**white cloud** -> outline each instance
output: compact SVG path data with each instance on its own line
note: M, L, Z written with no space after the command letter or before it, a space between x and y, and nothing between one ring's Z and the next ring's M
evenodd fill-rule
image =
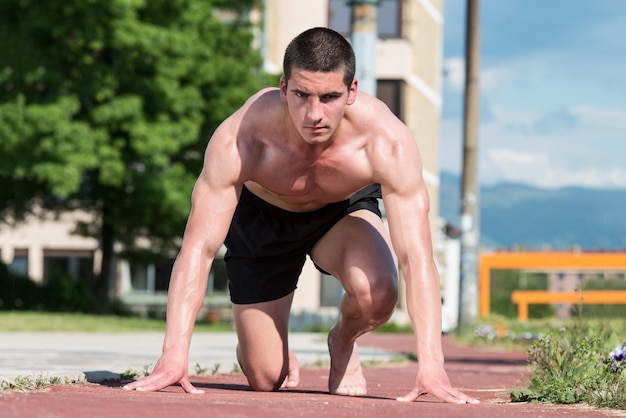
M489 160L501 167L506 171L513 167L520 167L531 165L545 165L549 163L549 158L544 154L527 152L523 152L507 149L489 149L487 153Z
M596 45L601 45L605 50L622 54L626 52L625 45L623 41L624 28L626 27L626 16L622 5L618 10L614 10L613 13L617 13L621 12L622 16L616 16L596 22L592 25L589 28L580 38L586 38L590 40Z
M527 183L550 188L576 185L590 187L626 187L626 169L624 147L624 141L626 134L626 109L615 109L586 107L582 108L565 109L561 112L547 113L523 111L518 112L499 108L493 109L492 118L489 122L481 124L479 174L481 182L489 184L506 181ZM546 123L562 113L575 115L571 130L564 126L568 118L557 118L562 126L557 124L558 129L545 129ZM536 127L545 126L541 130Z
M440 145L440 162L440 170L451 172L456 174L460 173L462 161L461 157L462 151L462 139L461 125L455 121L444 119L441 124Z
M493 184L501 182L518 182L551 188L568 186L603 187L626 187L626 153L624 149L626 134L626 108L603 108L587 106L572 108L565 108L560 111L546 112L525 110L519 111L498 107L492 108L490 121L482 121L479 133L479 182L486 184ZM462 169L462 125L455 120L447 119L442 121L441 132L440 165L442 170L460 173ZM568 117L559 118L560 114L573 115L573 127L567 128ZM556 118L557 123L546 123Z
M544 187L580 186L593 187L626 187L626 105L616 97L621 97L620 90L607 89L601 82L608 74L595 74L595 78L578 78L565 70L556 68L561 64L571 67L574 55L563 53L548 57L544 52L515 57L507 62L485 67L481 74L481 111L482 117L479 133L479 181L488 184L507 181L528 183ZM441 127L442 140L440 165L443 170L460 173L462 169L462 119L443 119ZM456 94L462 94L464 64L462 58L447 60L447 90L457 89ZM590 66L588 62L580 66Z
M515 76L515 69L508 65L499 66L489 67L481 70L480 77L480 90L483 95L492 96L497 95L506 85L512 81Z
M498 182L508 182L537 183L537 173L545 173L551 164L549 156L538 152L527 152L514 149L498 148L491 148L484 151L480 160L480 176L481 183L491 184Z
M581 123L589 127L602 129L619 130L623 132L623 140L626 141L626 108L611 108L601 107L581 106L570 109L572 113L579 117Z
M579 186L595 188L603 188L612 187L621 188L626 187L626 170L619 167L614 167L609 170L593 167L582 169L568 169L554 165L550 162L550 158L544 155L533 162L529 164L512 163L508 166L503 165L503 160L497 165L501 170L501 179L497 182L510 181L531 184L548 189L571 186ZM495 156L491 155L489 159L492 161ZM523 178L519 178L522 171L524 174ZM484 183L491 184L489 181Z
M551 183L559 187L567 185L572 186L584 186L592 188L626 188L626 170L619 167L614 167L610 169L594 168L589 168L584 170L564 173L556 173L555 180Z
M465 76L465 61L463 57L453 57L445 59L443 66L444 66L444 71L446 75L445 79L448 83L449 87L456 92L461 92L464 90Z
M479 83L482 96L496 94L503 86L514 78L515 75L513 67L506 65L482 68L479 75ZM447 86L454 92L461 93L464 91L465 77L465 59L462 57L449 57L444 62L444 71L446 75Z

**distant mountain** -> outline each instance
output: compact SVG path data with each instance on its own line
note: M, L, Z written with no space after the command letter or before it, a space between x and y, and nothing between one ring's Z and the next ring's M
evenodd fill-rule
M480 188L480 205L481 243L492 248L510 247L520 245L530 249L536 249L548 246L554 249L566 249L577 246L587 250L614 250L626 248L626 189L595 189L579 187L570 187L558 189L545 189L522 184L504 183ZM444 171L441 175L440 196L440 215L453 225L459 227L460 195L460 177Z

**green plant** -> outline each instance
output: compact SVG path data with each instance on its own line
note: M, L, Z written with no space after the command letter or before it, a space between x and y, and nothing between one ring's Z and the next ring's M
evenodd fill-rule
M213 367L211 373L212 375L216 375L218 372L221 365L220 363L215 363Z
M123 317L130 317L135 315L129 306L121 299L116 297L111 300L110 305L110 314L113 315Z
M150 364L147 364L143 366L143 370L139 371L134 369L130 369L130 368L126 370L120 374L120 379L123 380L134 380L142 378L150 375L151 371L150 372L151 366Z
M412 333L413 331L412 326L409 324L405 325L401 325L394 322L387 322L373 332L380 333Z
M18 376L13 379L0 378L0 392L5 391L10 391L25 392L39 390L45 390L49 384L60 385L67 385L83 383L84 379L76 379L76 380L66 377L50 377L42 375L36 376Z
M28 278L11 273L5 265L0 262L0 310L40 310L62 312L87 312L91 309L93 294L88 280L69 275L61 270L53 270L47 276L44 284L36 283Z
M13 379L2 379L0 382L0 389L4 391L21 391L42 390L46 388L47 382L40 377L35 378L26 376L18 376Z
M511 397L512 402L544 402L562 404L586 402L592 405L626 409L626 367L612 367L613 363L606 353L605 346L610 339L610 332L577 325L570 329L562 329L559 335L548 335L537 340L529 351L529 356L532 372L528 388L512 390Z
M30 310L39 308L42 292L41 287L31 280L27 278L11 273L5 264L0 263L0 310Z
M90 285L87 281L75 276L69 275L62 271L53 271L47 278L43 288L43 295L41 299L42 308L46 311L65 312L80 312L85 313L90 312L93 302L93 294Z
M196 375L201 375L205 374L208 369L208 368L203 367L198 363L196 363L195 366L195 371Z
M143 367L143 375L144 377L150 375L151 373L151 364L145 364Z
M547 336L535 342L529 352L529 358L534 367L528 390L515 392L514 400L538 401L569 404L585 400L588 389L594 386L594 382L597 381L597 365L600 361L601 342L598 338L581 335L577 332L572 332L571 336L564 335L559 337Z
M133 369L128 369L126 370L120 374L120 379L123 380L133 380L137 379L141 377L139 372L137 370Z
M626 368L622 367L621 369L608 375L606 380L600 380L596 388L589 394L589 402L593 405L600 407L626 409L626 383Z

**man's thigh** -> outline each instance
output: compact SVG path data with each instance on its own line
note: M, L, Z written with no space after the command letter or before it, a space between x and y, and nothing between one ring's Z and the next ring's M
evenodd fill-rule
M348 215L342 219L316 243L311 254L313 261L321 268L339 279L347 292L352 293L353 288L358 285L369 285L362 280L396 280L396 263L391 249L390 240L387 230L382 221L377 215L367 210L359 210Z
M282 375L287 373L288 363L288 329L290 309L293 298L293 292L288 295L273 301L248 304L233 304L233 310L236 330L239 342L238 353L238 358L243 371L250 380L269 379L278 379Z

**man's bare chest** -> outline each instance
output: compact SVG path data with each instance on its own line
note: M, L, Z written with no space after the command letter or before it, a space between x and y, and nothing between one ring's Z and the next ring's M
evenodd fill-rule
M302 205L307 207L312 206L321 206L325 204L346 199L368 184L372 183L372 175L364 155L358 151L348 152L323 153L313 158L307 155L299 155L295 153L274 155L261 163L258 168L252 181L262 188L258 194L264 194L266 199L279 206Z

